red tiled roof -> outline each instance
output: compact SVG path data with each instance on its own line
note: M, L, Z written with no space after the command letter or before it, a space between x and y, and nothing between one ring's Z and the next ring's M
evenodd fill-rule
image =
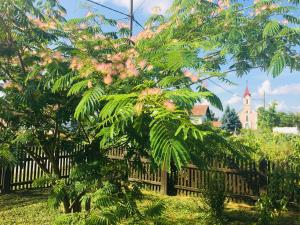
M212 121L212 126L215 127L220 128L222 125L221 121Z
M201 104L197 104L199 105L195 105L192 110L192 112L191 110L193 116L205 116L207 113L209 106L207 105Z

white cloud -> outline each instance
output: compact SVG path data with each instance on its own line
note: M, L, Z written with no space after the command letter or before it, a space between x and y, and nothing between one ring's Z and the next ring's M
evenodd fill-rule
M273 90L272 89L272 93L273 95L277 95L294 94L300 94L300 84L292 84L290 85L286 85L276 88Z
M144 12L151 13L152 9L157 6L161 8L163 12L167 10L171 5L173 1L171 0L147 0L144 2L143 2L144 0L135 0L134 3L134 10L142 4L142 6L140 7ZM129 9L130 5L130 0L98 0L98 2L103 3L112 3L118 6L124 7L128 9Z
M276 109L279 111L284 112L288 112L289 110L289 108L287 104L283 101L279 101L275 102L277 103Z
M269 80L265 80L262 84L260 88L259 86L258 92L260 96L264 95L265 92L267 94L271 93L271 84Z
M269 95L278 95L295 94L300 94L300 83L294 84L284 85L276 88L272 88L271 84L269 80L265 80L259 88L258 91L259 95L261 96L265 93Z
M226 104L230 105L234 105L240 103L241 103L242 99L242 98L236 95L233 95L230 99L226 101Z

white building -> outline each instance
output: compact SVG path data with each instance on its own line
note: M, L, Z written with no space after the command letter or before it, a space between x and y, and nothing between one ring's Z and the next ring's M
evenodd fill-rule
M300 131L299 131L298 127L274 127L273 130L274 133L291 134L298 135L300 135Z

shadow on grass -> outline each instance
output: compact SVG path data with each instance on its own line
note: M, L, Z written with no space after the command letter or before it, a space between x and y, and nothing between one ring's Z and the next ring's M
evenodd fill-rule
M256 224L258 221L258 212L254 211L255 210L251 211L230 210L226 210L225 215L229 222L228 224L237 225L249 225ZM287 212L285 213L284 213L276 219L276 223L274 224L281 225L300 225L300 213L298 212Z
M48 197L48 190L31 190L29 191L20 191L9 193L11 194L0 195L0 211L4 211L12 209L16 207L20 207L35 204L44 201L46 202Z

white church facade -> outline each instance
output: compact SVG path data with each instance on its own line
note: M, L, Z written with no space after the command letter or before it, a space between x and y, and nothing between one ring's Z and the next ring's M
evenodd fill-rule
M256 111L252 108L251 101L251 94L247 84L243 97L243 108L239 113L239 117L242 124L242 127L245 129L251 129L256 130L257 128L257 120L258 116Z

